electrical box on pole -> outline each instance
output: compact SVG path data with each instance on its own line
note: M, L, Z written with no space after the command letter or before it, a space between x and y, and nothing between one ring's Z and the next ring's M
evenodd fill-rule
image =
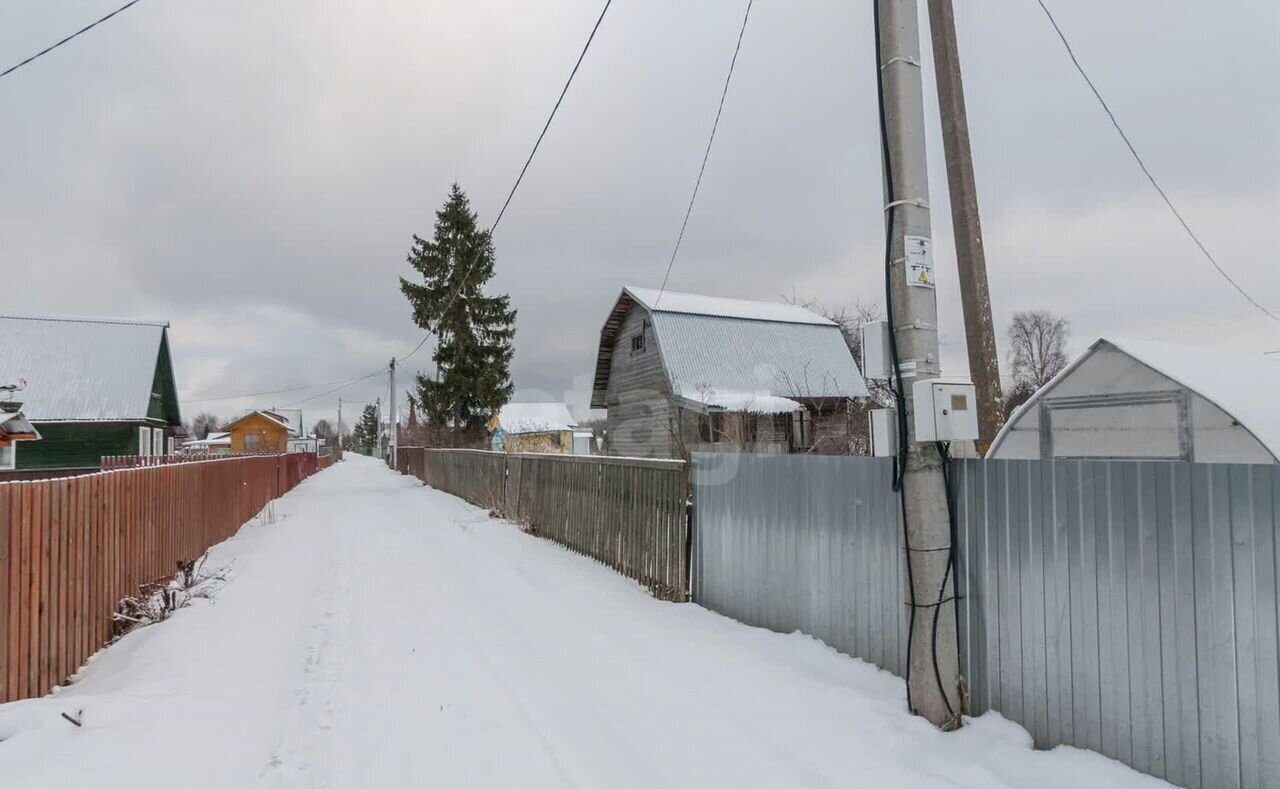
M897 428L897 413L895 409L874 409L869 411L869 425L871 449L871 455L875 457L895 457L898 453Z
M970 440L976 440L979 435L975 387L968 379L940 377L913 382L915 440L919 442Z
M893 377L892 353L889 332L889 325L887 321L873 321L861 325L862 373L865 379L887 380Z

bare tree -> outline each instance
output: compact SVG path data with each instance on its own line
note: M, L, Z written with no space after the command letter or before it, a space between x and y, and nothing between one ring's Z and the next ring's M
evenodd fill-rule
M316 421L313 426L313 434L319 438L328 440L334 437L335 433L333 427L327 420L322 418Z
M1066 347L1070 326L1067 319L1047 311L1017 311L1012 317L1007 334L1010 345L1010 363L1013 385L1006 399L1006 413L1010 412L1065 368L1068 362Z
M201 412L194 417L191 422L189 432L193 438L201 440L207 438L209 433L217 431L220 420L216 415L210 412Z

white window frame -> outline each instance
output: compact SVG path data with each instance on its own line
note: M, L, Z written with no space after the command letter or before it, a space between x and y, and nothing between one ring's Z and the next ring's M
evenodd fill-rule
M0 470L9 471L16 469L16 455L18 442L12 442L6 447L0 447Z
M152 436L152 454L156 456L161 456L164 454L165 442L164 430L160 428L152 428L151 434Z
M138 427L138 456L146 457L151 455L152 442L151 439L150 428L143 426Z
M171 436L166 439L166 455L172 455L176 454L176 438Z

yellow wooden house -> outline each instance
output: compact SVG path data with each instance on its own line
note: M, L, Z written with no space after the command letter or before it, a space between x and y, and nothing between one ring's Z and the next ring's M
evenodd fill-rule
M493 417L488 425L491 438L491 448L496 451L559 454L572 454L574 419L565 403L509 403L501 408L498 414Z
M287 418L270 411L253 411L243 416L226 426L230 439L230 453L287 452L292 432Z

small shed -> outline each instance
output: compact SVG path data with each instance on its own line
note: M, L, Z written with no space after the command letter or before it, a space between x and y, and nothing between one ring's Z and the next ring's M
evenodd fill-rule
M287 452L292 432L287 418L272 411L259 410L250 412L226 426L230 436L230 449L232 453Z
M167 454L183 434L166 322L103 318L24 315L0 315L0 384L25 379L22 412L43 438L13 446L7 462L15 473L57 476L99 470L102 456Z
M1146 341L1100 338L1011 415L986 455L993 459L1065 458L1167 460L1234 463L1276 463L1280 457L1280 416L1275 393L1280 390L1280 360L1262 354L1214 350Z
M491 447L494 451L568 454L573 451L573 432L575 422L566 404L554 402L536 403L509 403L501 408L496 416L490 421Z

